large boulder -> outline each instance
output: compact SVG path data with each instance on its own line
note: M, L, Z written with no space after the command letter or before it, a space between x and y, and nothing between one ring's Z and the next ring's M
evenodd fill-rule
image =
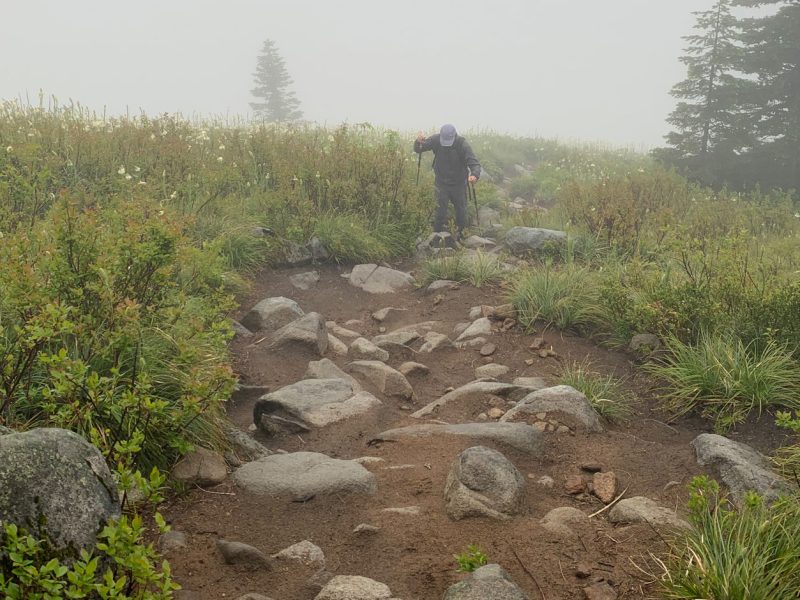
M0 436L0 521L16 524L37 537L48 537L58 549L72 548L76 549L92 547L96 541L96 535L109 519L120 516L119 494L112 476L100 451L75 433L61 429L42 428L23 433L14 433Z
M414 278L407 273L380 266L373 264L362 264L354 267L351 272L349 280L352 285L372 294L380 294L393 293L412 288L414 284Z
M270 348L275 349L296 346L308 349L321 356L325 354L328 346L328 334L324 319L320 314L312 312L282 327L275 332L270 342Z
M693 440L691 444L695 451L698 463L703 466L711 466L717 470L721 479L738 502L742 501L748 491L754 491L769 501L775 500L782 494L787 494L791 492L789 484L771 470L768 459L750 446L713 434L701 434Z
M252 332L264 330L268 332L275 331L297 319L304 316L304 312L297 303L290 299L283 297L272 297L259 301L240 322L243 326Z
M489 422L485 423L443 424L426 424L414 425L385 431L377 435L372 441L398 441L402 439L427 438L447 435L486 440L503 444L524 452L534 453L541 449L543 433L524 423L504 423Z
M603 428L599 416L584 394L569 386L561 385L542 389L529 394L520 401L501 418L503 422L523 419L526 415L544 413L549 414L557 414L560 420L566 421L569 425L578 427L590 432L602 432Z
M566 232L538 228L522 227L515 227L508 231L504 240L505 245L512 254L519 256L527 255L542 250L548 245L562 245L566 243L567 237Z
M289 496L295 499L308 499L316 495L325 495L346 492L361 494L373 494L377 489L376 477L362 466L354 461L333 459L323 454L307 452L298 452L287 454L277 454L245 464L234 472L233 478L236 484L251 494L265 496Z
M466 579L453 585L446 591L443 600L529 600L528 596L514 583L508 573L497 564L488 564L477 569Z
M497 519L507 519L522 511L524 503L524 479L515 466L499 452L480 446L465 449L456 459L448 475L445 487L445 497L447 514L454 520L479 516L485 516Z
M414 393L413 389L403 374L380 361L368 360L351 362L346 367L349 372L361 377L378 389L378 391L388 397L398 398L402 400L408 400L412 398Z

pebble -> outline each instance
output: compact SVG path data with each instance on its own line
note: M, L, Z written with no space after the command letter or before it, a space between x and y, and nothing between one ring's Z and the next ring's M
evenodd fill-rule
M482 356L488 357L495 353L497 349L496 345L491 343L487 343L482 346L479 351Z

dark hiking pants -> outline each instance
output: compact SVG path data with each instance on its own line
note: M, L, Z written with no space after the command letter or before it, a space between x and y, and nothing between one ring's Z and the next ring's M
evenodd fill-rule
M441 184L436 184L436 191L437 209L434 224L434 232L444 231L447 220L449 202L453 204L455 210L456 222L459 236L468 225L467 200L467 191L466 182L463 184L457 184L453 185Z

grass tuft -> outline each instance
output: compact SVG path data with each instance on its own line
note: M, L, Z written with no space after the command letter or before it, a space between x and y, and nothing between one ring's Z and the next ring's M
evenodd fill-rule
M606 420L612 422L625 422L633 415L632 405L635 401L635 397L632 393L625 389L623 380L612 375L605 375L593 370L591 362L572 362L564 366L558 382L563 385L568 385L583 393L597 412Z

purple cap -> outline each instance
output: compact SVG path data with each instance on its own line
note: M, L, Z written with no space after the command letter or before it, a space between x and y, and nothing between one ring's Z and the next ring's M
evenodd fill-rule
M441 127L440 132L440 144L445 147L449 147L453 145L456 139L457 133L455 127L451 124L446 124Z

